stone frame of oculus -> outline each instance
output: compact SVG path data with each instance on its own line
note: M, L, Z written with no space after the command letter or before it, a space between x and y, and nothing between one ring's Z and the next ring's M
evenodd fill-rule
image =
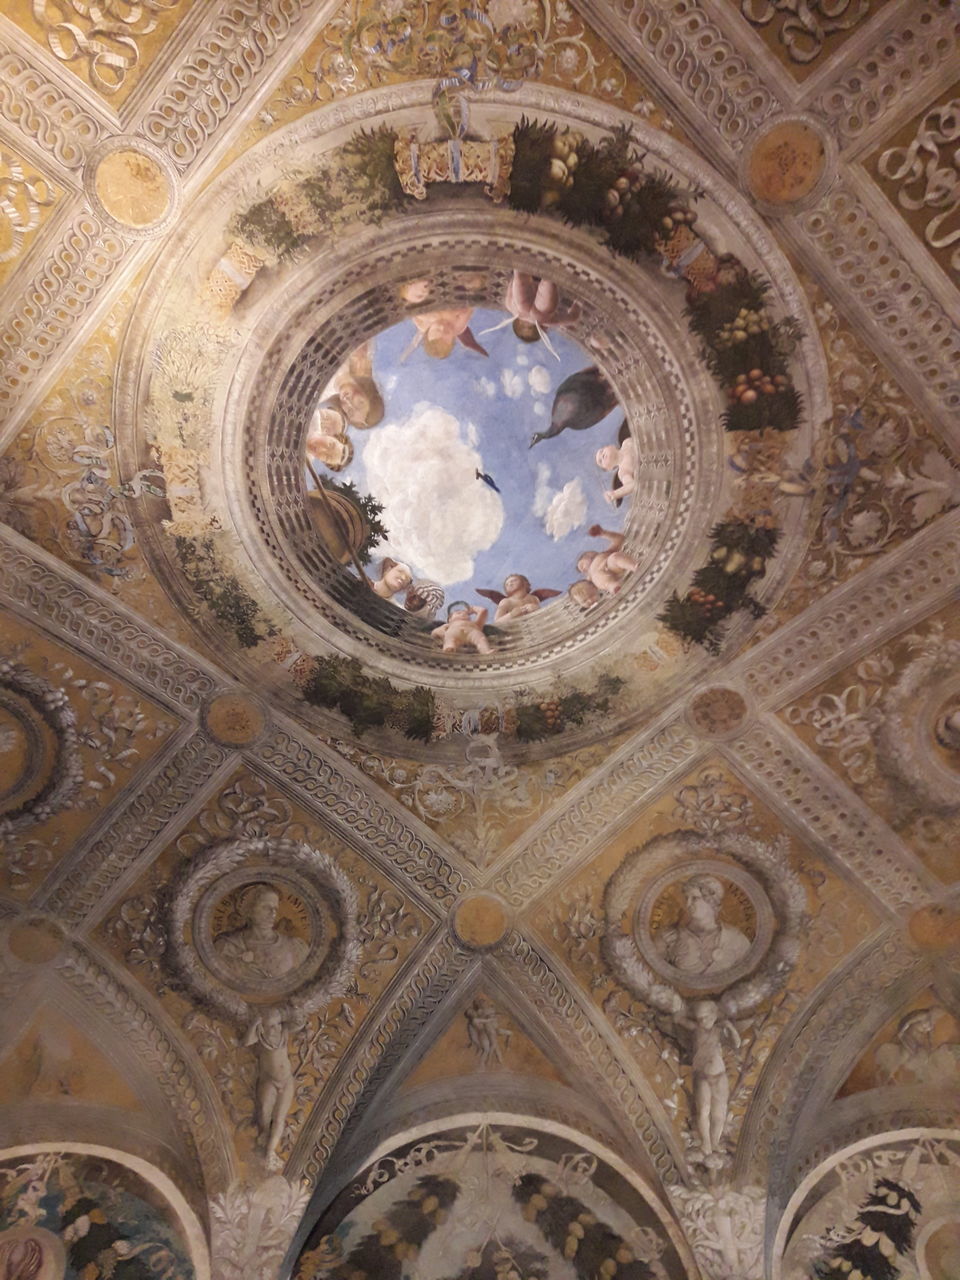
M186 983L221 1012L243 1021L257 1008L274 1007L284 1016L307 1015L345 993L358 963L357 898L351 882L330 856L296 841L261 839L232 841L213 846L191 868L174 895L171 924L171 943L176 967Z

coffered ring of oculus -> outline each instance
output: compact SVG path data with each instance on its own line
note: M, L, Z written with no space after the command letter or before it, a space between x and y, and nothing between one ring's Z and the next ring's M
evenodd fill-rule
M803 407L788 443L790 458L802 465L829 410L824 360L808 304L788 264L739 194L681 145L624 113L538 86L484 98L470 120L483 144L502 151L530 117L576 134L591 148L625 127L638 171L663 175L697 219L687 257L660 252L636 261L611 251L592 226L572 226L552 213L519 211L482 181L447 181L364 215L363 193L351 186L350 156L373 118L390 132L399 173L403 146L435 129L426 85L359 94L349 110L324 107L255 147L221 176L184 226L179 254L160 260L145 280L122 356L117 407L137 428L120 443L131 469L160 464L167 493L143 503L139 537L160 579L218 652L228 648L238 672L275 686L279 697L296 662L328 654L405 686L428 686L445 705L463 708L557 676L588 682L611 651L621 668L649 647L670 592L682 594L711 553L711 529L741 515L734 444L723 422L735 392L722 384L690 319L690 259L700 251L763 284L766 314L799 334L789 360L789 381ZM639 460L637 483L612 525L637 568L584 606L559 582L541 583L518 545L513 571L560 592L543 608L494 631L489 653L468 644L446 653L428 627L414 626L400 604L361 587L360 562L335 555L316 531L304 447L315 413L338 370L362 344L429 312L503 310L512 279L548 280L577 317L564 326L563 338L612 388L617 410L595 437L597 447L613 442L622 417ZM767 603L781 592L804 549L807 498L772 493L766 521L777 528L777 545L750 588L759 608L730 616L725 635L743 639ZM696 680L713 657L709 649L687 644L659 683L674 693ZM559 458L560 433L533 450L520 416L503 429L516 432L516 466ZM294 247L262 243L278 211L297 230ZM459 416L466 437L476 381L490 366L477 354ZM607 545L584 524L567 540L575 553ZM303 192L320 190L323 213L303 212ZM211 582L236 588L231 602L211 601ZM466 507L485 490L479 465L476 489L455 496ZM356 449L387 427L354 433ZM408 286L424 279L431 285L426 299ZM549 371L550 356L540 348L535 359ZM384 553L374 545L370 576Z

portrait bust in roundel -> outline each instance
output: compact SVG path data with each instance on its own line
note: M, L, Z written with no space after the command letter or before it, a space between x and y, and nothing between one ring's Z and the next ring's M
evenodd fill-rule
M720 919L726 891L723 882L716 876L706 873L697 873L682 882L683 909L675 924L658 932L655 942L658 952L667 963L685 975L710 976L726 972L738 963L750 950L751 940L739 927Z
M216 938L214 946L224 970L239 984L253 980L259 981L284 977L300 966L308 956L308 942L278 927L281 905L281 893L267 881L246 886L240 898L239 911L244 921L241 926Z

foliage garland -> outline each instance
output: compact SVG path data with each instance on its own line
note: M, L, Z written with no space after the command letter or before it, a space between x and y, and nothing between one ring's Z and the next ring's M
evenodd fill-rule
M562 1194L557 1186L538 1174L526 1173L520 1177L513 1190L513 1196L522 1208L523 1217L536 1225L547 1242L571 1264L580 1280L653 1280L654 1272L646 1263L637 1258L620 1235L590 1212L582 1202L574 1197Z
M901 1273L900 1263L906 1256L912 1245L917 1216L921 1213L921 1204L915 1195L899 1183L887 1178L877 1180L871 1193L859 1211L853 1226L834 1234L842 1237L826 1240L822 1256L814 1262L812 1272L813 1280L896 1280Z

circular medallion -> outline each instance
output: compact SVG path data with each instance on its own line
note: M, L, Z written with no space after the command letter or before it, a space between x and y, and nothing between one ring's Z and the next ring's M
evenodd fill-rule
M942 759L947 766L960 771L960 697L954 695L945 702L934 721L934 737Z
M642 957L656 971L681 988L697 991L721 990L754 969L767 950L773 935L774 917L767 895L754 877L737 866L718 860L706 858L685 864L681 870L669 870L656 877L644 893L634 916L634 932Z
M202 713L204 726L211 737L220 744L227 747L241 747L250 745L258 739L266 727L266 718L261 707L245 694L226 692L215 696L204 705Z
M792 212L809 204L825 186L835 153L835 146L817 122L803 115L780 119L765 127L746 152L742 167L742 175L746 186L761 208L769 212Z
M78 741L75 717L65 693L20 664L0 658L0 831L14 833L45 820L64 807L82 781L82 768L77 752Z
M356 964L358 952L356 895L348 878L331 857L297 842L264 840L232 841L212 847L194 866L176 893L173 906L171 937L174 957L187 983L225 1012L242 1020L253 1006L269 1005L290 1016L314 1011L345 990Z
M689 717L694 726L706 737L723 737L738 732L742 727L748 713L747 703L741 694L735 690L718 686L704 690L695 696L689 705Z
M485 950L497 946L503 939L510 925L511 915L506 903L496 895L484 891L465 896L455 907L451 917L451 924L455 937L466 948L472 950Z
M43 917L32 917L14 922L10 927L7 936L7 944L12 954L19 960L27 964L43 965L57 958L65 948L65 935L60 925L54 920Z
M630 992L662 1012L675 1015L703 994L713 993L726 1017L745 1016L784 984L797 959L806 906L804 888L788 862L789 843L783 838L770 845L741 834L701 835L692 831L678 831L654 838L629 854L608 883L604 896L605 928L602 954L615 977Z
M165 232L174 221L180 205L180 187L177 172L161 149L142 138L116 135L106 139L91 152L84 173L84 184L92 203L99 213L134 238L152 238Z
M908 788L929 811L941 813L953 813L960 809L960 647L960 641L941 638L905 667L883 701L884 716L876 732L877 761L884 773Z

